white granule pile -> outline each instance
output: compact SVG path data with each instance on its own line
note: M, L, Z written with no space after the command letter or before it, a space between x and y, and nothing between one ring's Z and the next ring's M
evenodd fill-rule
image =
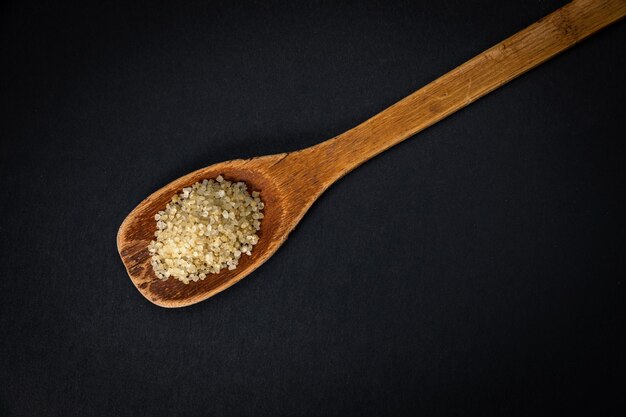
M152 257L151 264L158 278L165 280L171 276L187 284L191 281L204 280L209 273L218 273L222 268L235 269L242 254L251 255L252 247L259 241L256 232L260 230L260 221L263 217L262 211L264 205L256 191L249 193L244 182L232 182L224 180L221 175L214 180L204 180L182 190L182 193L173 197L164 210L154 216L157 223L156 240L152 241L148 248Z

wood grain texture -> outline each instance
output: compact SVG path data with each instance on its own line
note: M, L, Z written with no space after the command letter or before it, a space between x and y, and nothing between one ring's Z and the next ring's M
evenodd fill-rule
M204 300L238 282L253 271L274 254L313 203L330 185L362 163L462 108L604 27L622 18L626 13L626 0L577 0L565 6L458 67L356 127L327 141L301 151L219 163L196 171L177 179L149 196L130 213L120 227L117 238L118 251L133 283L148 300L163 307L181 307ZM203 179L214 178L221 174L228 180L246 181L250 189L260 191L265 207L258 243L250 256L244 256L235 270L224 270L218 274L209 274L205 280L188 284L172 279L162 282L153 273L147 248L156 230L155 215L183 188Z

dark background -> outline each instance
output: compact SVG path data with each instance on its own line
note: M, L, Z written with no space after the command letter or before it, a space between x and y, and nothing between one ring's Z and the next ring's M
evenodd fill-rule
M300 149L345 131L490 46L561 6L564 1L373 1L344 5L318 1L284 5L172 2L168 4L15 2L1 6L1 144L0 416L100 416L247 415L251 416L534 415L621 415L618 381L623 382L623 351L616 338L623 330L623 205L617 199L624 191L624 91L626 24L620 22L415 137L372 160L333 186L313 207L278 253L250 277L215 297L186 309L168 310L151 305L131 284L116 251L116 231L126 214L148 194L177 177L213 162Z

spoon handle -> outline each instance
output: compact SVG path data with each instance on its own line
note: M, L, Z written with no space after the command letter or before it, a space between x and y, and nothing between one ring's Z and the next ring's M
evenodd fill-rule
M305 165L316 170L318 179L327 186L364 162L451 114L570 47L599 30L623 17L626 13L626 0L575 0L507 39L480 54L354 128L338 136L302 151L301 160L306 160Z

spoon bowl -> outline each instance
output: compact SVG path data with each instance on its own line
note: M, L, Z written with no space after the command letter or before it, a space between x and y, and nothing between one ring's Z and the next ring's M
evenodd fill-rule
M530 26L475 57L349 131L312 147L295 152L220 163L193 172L174 181L152 194L137 206L122 223L117 236L118 251L133 283L148 300L162 307L181 307L199 302L229 287L248 275L274 254L316 199L334 182L364 162L460 109L626 15L626 0L575 0ZM265 205L258 243L254 247L250 256L242 256L235 270L222 269L218 274L208 274L204 280L185 284L175 279L163 281L157 278L151 266L148 245L153 240L156 229L155 214L164 208L174 195L184 188L204 179L216 178L219 174L228 180L246 182L250 190L258 191Z
M285 240L289 233L293 229L308 207L303 199L285 199L291 187L283 186L277 175L280 171L272 168L288 155L280 154L244 160L235 160L216 164L190 173L168 184L145 199L126 217L119 230L117 238L118 251L133 283L148 300L162 307L181 307L201 301L233 285L257 268L271 256ZM205 279L187 284L175 279L161 280L156 276L150 263L151 258L147 247L154 238L156 227L155 214L162 210L175 194L179 193L183 188L205 179L215 178L219 175L230 181L245 181L249 190L259 191L261 198L265 205L261 229L257 233L259 239L250 256L244 255L240 258L237 268L233 270L223 269L218 274L208 274Z

